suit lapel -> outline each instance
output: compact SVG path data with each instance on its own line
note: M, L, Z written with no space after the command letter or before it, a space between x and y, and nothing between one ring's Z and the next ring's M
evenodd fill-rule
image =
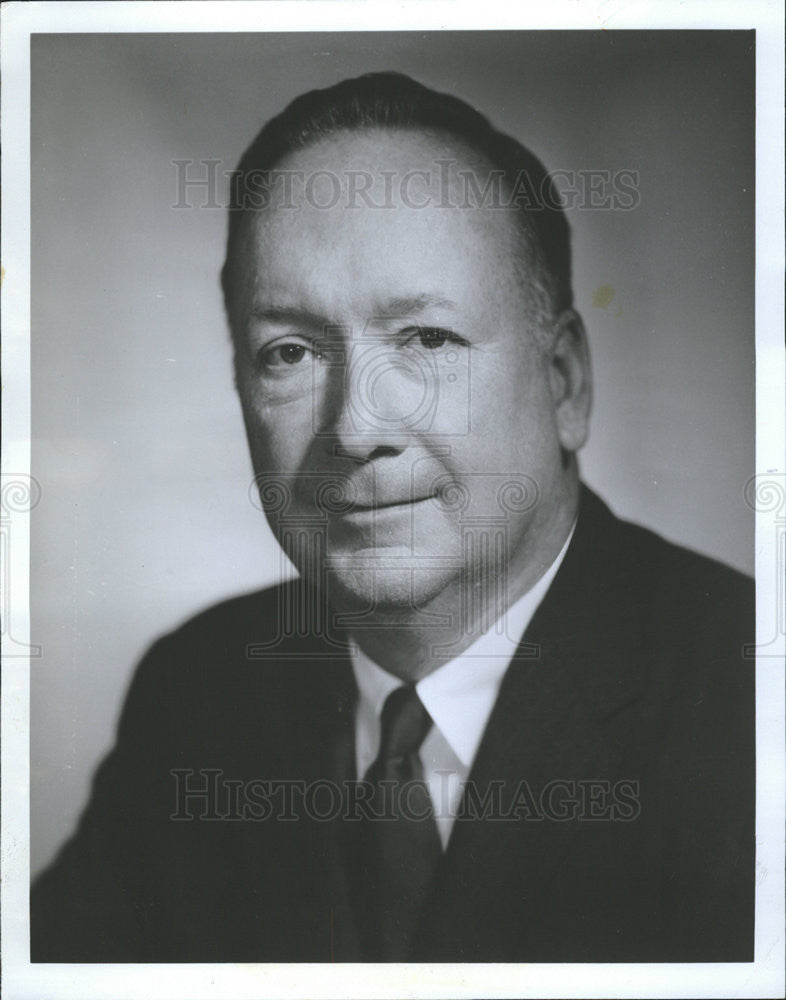
M466 960L472 960L471 950L487 930L503 953L510 954L510 941L515 937L518 950L564 862L576 849L587 824L559 821L560 809L569 809L580 780L613 779L620 766L614 724L639 697L640 679L627 642L620 640L619 610L609 589L607 567L618 557L609 548L613 518L592 495L585 493L574 539L547 596L536 613L508 669L471 772L462 803L464 817L456 820L434 894L422 924L423 958L438 960L460 941L466 941ZM489 809L509 818L482 818L484 795ZM468 937L467 927L480 928Z

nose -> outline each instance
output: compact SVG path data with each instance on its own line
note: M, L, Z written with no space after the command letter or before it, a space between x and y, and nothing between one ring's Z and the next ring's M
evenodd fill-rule
M331 438L333 442L335 455L348 458L358 463L365 463L375 458L400 454L408 447L411 432L407 425L407 391L406 380L395 356L395 348L382 344L353 344L347 348L345 363L338 372Z

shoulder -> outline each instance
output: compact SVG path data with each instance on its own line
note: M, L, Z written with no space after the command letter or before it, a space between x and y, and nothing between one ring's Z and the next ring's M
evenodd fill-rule
M716 836L712 829L727 830L736 797L741 822L750 820L753 789L755 732L755 601L753 580L729 567L662 538L657 533L615 517L595 495L585 490L576 533L570 585L583 626L570 647L571 656L585 668L576 672L586 693L594 695L599 705L619 711L606 722L618 743L632 749L642 773L648 768L660 776L648 786L666 797L660 801L692 818L678 825L688 839L697 828Z
M711 615L719 629L730 623L726 615L746 622L753 615L754 580L719 561L667 540L652 530L615 516L603 501L585 487L582 496L579 525L583 517L581 550L586 564L594 568L603 584L629 607L646 605L653 611L679 607L699 618Z
M158 722L167 727L176 718L188 723L210 724L210 720L240 719L251 704L258 713L274 712L281 699L288 700L297 692L302 675L325 644L310 618L295 613L308 599L298 581L290 581L262 590L234 597L202 610L156 640L137 666L125 702L119 733L137 728L143 719L152 727ZM312 667L308 681L321 673Z
M577 561L586 594L595 585L586 600L591 609L587 628L600 663L590 683L611 679L610 688L631 682L640 697L639 709L629 715L637 733L630 738L656 755L669 774L676 767L696 779L696 787L708 789L707 774L721 780L724 770L733 787L750 789L754 735L755 691L755 600L753 580L728 566L665 540L653 531L616 518L598 498L586 491L582 511L585 518Z
M271 619L286 593L292 589L294 581L288 581L255 591L235 596L204 608L190 616L170 631L165 638L180 641L213 641L222 631L241 628L245 632L253 630L262 634L272 627Z
M582 684L605 692L638 690L651 719L638 718L637 725L654 742L668 742L667 731L694 742L694 751L705 735L715 752L725 736L739 732L748 743L752 729L754 694L755 595L753 580L726 565L668 541L652 531L616 517L601 500L585 488L573 543L565 560L566 575L550 606L553 632L563 629L567 608L570 612L567 648L570 656L585 665Z
M282 655L291 654L301 647L308 648L315 638L315 631L311 624L306 625L302 614L296 612L312 599L299 580L290 580L267 588L233 597L201 610L158 639L150 651L157 654L165 653L168 658L181 657L203 663L219 657L226 663L255 658L259 650L274 649ZM292 627L293 619L304 623L302 628Z

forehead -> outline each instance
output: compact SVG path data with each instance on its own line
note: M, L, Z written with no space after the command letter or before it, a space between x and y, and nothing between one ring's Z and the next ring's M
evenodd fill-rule
M518 250L519 232L512 209L479 205L467 193L488 184L490 170L480 157L444 138L413 131L376 130L359 133L340 133L288 156L278 167L269 207L248 216L242 250L247 280L257 298L277 299L283 296L339 314L356 311L366 315L374 302L417 293L477 300L480 288L487 309L489 298L514 295L518 284L514 257Z

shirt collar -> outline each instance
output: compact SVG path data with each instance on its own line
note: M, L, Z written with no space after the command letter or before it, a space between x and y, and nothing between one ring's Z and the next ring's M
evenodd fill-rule
M456 755L467 768L472 764L505 673L530 621L549 588L562 562L573 535L572 530L555 560L533 587L509 608L488 630L458 656L439 667L415 684L418 695L438 728ZM399 678L387 672L367 656L358 646L353 647L352 664L359 692L359 713L372 714L378 719L387 696L402 683Z

